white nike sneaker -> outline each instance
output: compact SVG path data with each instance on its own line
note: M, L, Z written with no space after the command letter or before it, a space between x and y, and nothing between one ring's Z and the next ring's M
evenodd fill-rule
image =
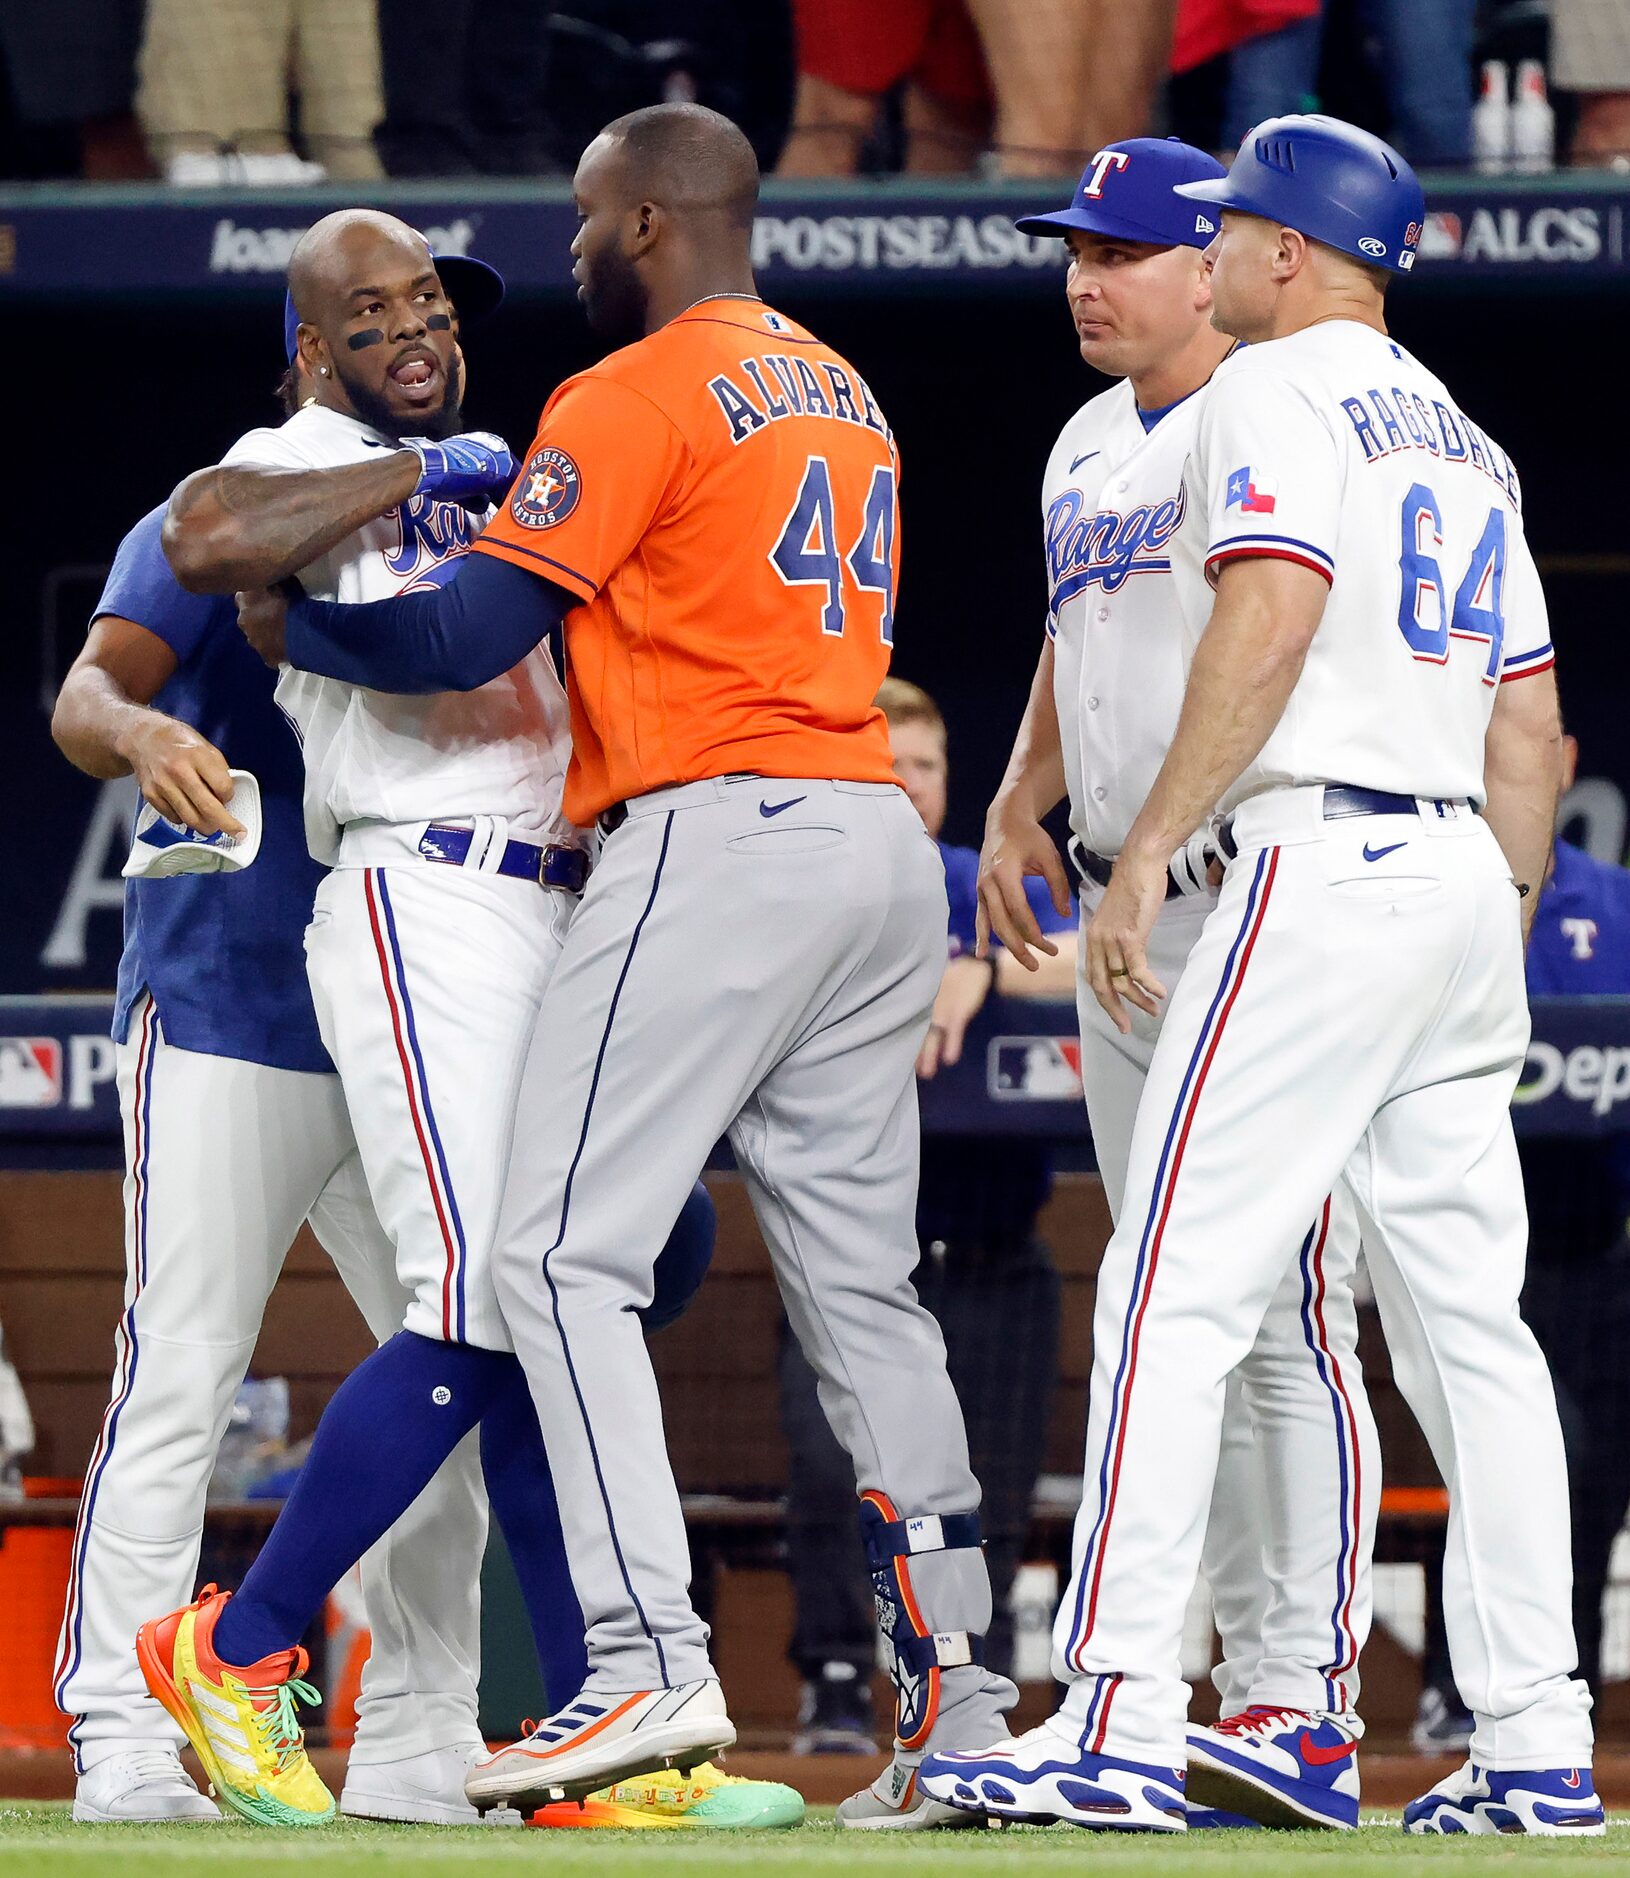
M1061 1727L1056 1717L1022 1734L981 1750L931 1753L923 1761L919 1782L932 1797L982 1816L1019 1823L1044 1824L1061 1821L1093 1830L1186 1832L1184 1769L1130 1761L1084 1750L1074 1729Z
M845 1799L836 1809L840 1827L859 1830L912 1832L977 1826L983 1823L979 1815L935 1800L922 1791L918 1778L922 1753L906 1754L898 1751L871 1786Z
M176 1749L160 1744L148 1744L104 1757L77 1779L71 1819L84 1823L140 1823L220 1820L221 1815L216 1805L201 1792L182 1766Z
M382 1821L473 1826L480 1817L465 1795L464 1784L471 1767L485 1754L485 1744L478 1740L449 1746L387 1762L349 1766L339 1808L343 1816Z
M711 1677L660 1690L607 1694L585 1691L514 1744L472 1765L465 1783L466 1798L482 1813L504 1805L528 1812L559 1798L581 1798L632 1776L672 1766L685 1773L736 1742L719 1682Z
M1420 1835L1489 1834L1576 1837L1602 1837L1606 1832L1605 1812L1594 1788L1589 1766L1497 1772L1469 1761L1404 1810L1403 1831Z

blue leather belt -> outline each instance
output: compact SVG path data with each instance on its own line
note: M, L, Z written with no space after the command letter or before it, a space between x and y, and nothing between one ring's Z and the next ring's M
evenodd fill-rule
M1448 809L1461 809L1470 806L1464 799L1443 799L1423 798L1346 785L1326 785L1323 792L1323 818L1327 820L1373 815L1418 813L1421 801L1425 801L1441 814Z
M1468 809L1474 814L1479 811L1464 799L1417 798L1413 796L1347 785L1325 785L1323 792L1323 819L1330 820L1381 815L1421 814L1423 807L1435 809L1441 816L1450 810ZM1232 861L1239 851L1232 834L1234 816L1230 815L1217 829L1217 845L1224 858Z
M1072 837L1067 845L1067 852L1081 877L1103 888L1108 888L1114 867L1114 858L1085 849L1077 837ZM1183 897L1183 890L1168 869L1168 876L1165 897L1168 901Z
M544 847L516 840L508 841L495 871L500 875L532 881L543 887L581 894L589 874L589 857L585 851L573 846L554 844ZM461 866L466 863L474 837L474 830L430 823L419 843L420 854L430 862Z

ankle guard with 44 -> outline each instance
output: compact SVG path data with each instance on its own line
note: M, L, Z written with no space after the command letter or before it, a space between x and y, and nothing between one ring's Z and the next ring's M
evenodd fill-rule
M930 1632L913 1592L908 1561L915 1555L981 1546L978 1513L901 1517L885 1494L870 1489L861 1495L860 1517L886 1663L897 1694L896 1736L899 1747L909 1750L922 1746L929 1737L939 1708L941 1670L983 1664L983 1637L964 1631Z

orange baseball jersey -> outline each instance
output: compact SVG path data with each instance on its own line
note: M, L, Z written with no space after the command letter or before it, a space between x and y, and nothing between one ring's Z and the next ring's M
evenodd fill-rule
M807 331L760 302L711 299L562 385L547 403L525 469L475 547L542 576L583 601L565 619L574 753L564 795L567 816L585 826L612 804L665 786L734 773L872 781L894 780L885 722L872 701L890 663L898 540L898 460L892 435L861 375Z

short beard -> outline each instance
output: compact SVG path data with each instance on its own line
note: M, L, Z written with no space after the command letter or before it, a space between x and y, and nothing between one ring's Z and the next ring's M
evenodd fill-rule
M613 262L603 262L600 277L585 300L585 310L591 330L611 347L618 348L635 343L645 337L648 306L647 297L636 271L620 260Z
M392 410L386 400L367 385L352 379L336 357L334 366L340 385L358 418L381 434L395 438L413 436L440 439L460 434L462 427L462 363L455 352L447 367L447 391L441 407L420 417L403 418Z

